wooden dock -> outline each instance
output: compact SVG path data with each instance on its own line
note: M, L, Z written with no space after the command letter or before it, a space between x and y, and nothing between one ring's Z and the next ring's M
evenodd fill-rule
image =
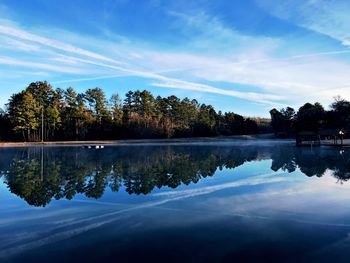
M320 146L322 145L338 147L350 146L350 139L344 139L345 135L348 134L347 132L342 129L324 129L317 132L313 131L303 131L297 132L296 137L296 145L299 146Z

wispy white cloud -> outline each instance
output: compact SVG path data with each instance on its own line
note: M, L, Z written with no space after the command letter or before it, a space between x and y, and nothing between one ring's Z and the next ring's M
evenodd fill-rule
M342 59L337 58L343 57L350 53L350 50L334 50L332 51L295 55L286 57L278 58L265 54L249 54L243 53L238 57L230 57L226 58L213 56L201 56L193 54L161 52L153 52L144 54L149 64L157 65L171 73L179 75L186 79L196 79L204 82L209 81L212 83L225 83L234 86L241 84L247 85L246 89L238 92L227 89L223 90L210 89L207 85L190 85L184 82L180 83L168 83L166 80L162 83L153 83L154 85L164 87L181 88L183 87L194 90L198 90L202 89L208 92L216 92L220 94L239 97L245 92L244 98L256 99L267 100L278 106L277 104L305 102L307 100L318 100L327 104L332 100L333 96L339 92L345 97L350 98L350 91L347 91L345 87L350 82L349 73L350 65ZM259 87L260 91L249 95L249 86ZM177 66L182 64L182 68Z
M286 97L290 100L299 101L304 101L307 99L313 99L322 100L322 102L329 102L337 91L337 87L350 84L350 75L348 74L350 67L348 63L334 59L325 59L321 57L310 57L302 60L295 60L291 61L281 60L266 60L265 62L256 64L234 64L231 66L225 66L217 65L217 67L198 70L194 70L192 74L200 78L212 81L219 81L231 83L241 83L260 87L270 93ZM350 98L350 91L342 89L342 93L345 97Z
M171 79L165 80L167 81L157 83L155 82L151 83L152 86L159 87L190 90L196 91L212 93L229 96L260 102L262 103L276 105L278 100L284 98L281 96L275 95L250 92L242 92L217 88L209 85L201 84L186 81L182 81Z
M86 73L86 71L81 70L77 68L72 68L60 66L53 65L44 63L32 62L25 61L12 58L8 57L0 57L0 64L11 66L15 66L24 67L32 69L34 68L37 69L61 72L73 74L77 74Z
M218 16L211 15L204 11L193 13L182 13L174 11L169 11L169 15L170 15L177 19L174 22L174 27L186 33L190 39L188 46L188 48L205 49L207 54L209 53L218 54L222 54L223 51L228 52L236 51L236 52L249 49L253 51L254 48L267 51L275 48L279 45L280 41L278 38L272 38L264 36L254 36L246 34L243 34L231 27L226 26Z
M194 82L186 81L176 78L167 77L160 74L156 71L144 70L137 69L136 67L127 67L89 59L58 54L52 60L74 65L79 65L79 63L83 63L110 69L119 72L118 76L133 76L155 80L157 80L160 82L152 82L151 85L157 87L162 87L178 89L182 89L193 90L201 92L208 92L218 94L225 95L258 102L262 103L278 105L276 101L283 98L281 96L270 94L266 94L250 92L242 92L231 90L218 88L213 86ZM75 82L81 81L85 81L86 78L75 79ZM182 60L187 58L187 56L182 56ZM48 69L56 69L54 68L48 67ZM159 63L153 62L157 65ZM211 63L209 60L207 63ZM163 66L162 64L157 66Z
M155 64L161 67L176 70L176 65L183 65L178 70L178 74L188 79L198 79L202 81L229 83L233 86L239 84L257 87L259 90L258 95L265 94L265 98L276 105L277 100L281 104L290 104L299 105L307 100L316 100L328 104L335 94L341 93L345 97L350 99L350 91L346 88L350 80L348 75L349 65L343 57L350 53L350 50L338 49L322 52L302 53L298 52L285 57L274 56L274 51L282 46L289 46L281 39L275 39L258 36L245 36L231 28L225 27L217 17L212 18L203 12L191 16L187 14L171 13L185 23L180 25L184 25L203 33L193 36L195 42L201 42L209 50L204 55L176 52L172 53L166 52L153 52L153 54L143 54L148 58L149 64ZM213 51L210 47L220 47L221 43L226 43L226 49L222 52ZM181 86L164 82L160 84L154 82L157 86L182 88ZM232 91L239 98L242 93L249 93L249 86L246 91L240 92ZM187 85L187 87L197 91L198 86ZM255 99L255 94L245 95ZM219 94L228 94L225 90ZM276 98L271 97L272 93ZM260 99L264 100L263 95ZM188 45L191 47L192 42Z
M30 41L41 44L42 45L51 47L59 50L85 56L91 58L106 61L112 63L117 63L119 62L107 57L75 46L51 39L34 34L29 33L23 30L16 28L10 26L0 25L0 33L3 34Z
M308 0L296 2L291 0L277 2L272 0L257 0L258 3L268 12L278 17L289 21L299 26L301 26L313 31L326 35L339 41L346 46L350 46L350 19L349 14L350 6L350 2L341 0L337 1L311 0Z
M0 36L0 48L3 49L8 49L25 51L29 52L38 51L40 47L38 45L22 42L24 41L19 41L13 38L12 38L5 36Z
M315 93L318 100L326 104L338 93L350 99L350 79L349 75L350 65L343 59L338 58L346 56L349 50L332 50L328 52L317 52L283 57L274 55L274 51L285 44L282 39L259 36L249 36L228 27L217 17L211 16L204 12L192 15L174 12L170 13L176 20L174 26L190 32L196 31L183 49L170 51L143 45L138 46L132 42L126 41L116 44L109 40L86 38L78 35L74 37L77 43L90 43L91 50L67 43L58 39L65 39L65 31L58 31L49 38L28 32L14 25L0 25L0 37L4 37L13 43L14 48L27 54L20 59L5 57L0 57L0 63L4 65L41 69L49 71L83 75L78 78L56 79L55 83L67 83L120 77L125 76L148 79L151 86L156 87L186 90L216 94L233 97L272 106L280 107L286 104L296 105L307 100L315 100ZM202 47L209 51L204 54ZM236 85L240 85L240 89L236 89ZM101 51L101 47L107 47Z
M53 84L71 83L77 82L81 82L94 80L107 79L111 79L116 78L123 77L126 75L120 74L118 75L111 75L95 77L85 78L81 78L71 79L56 81L50 82Z

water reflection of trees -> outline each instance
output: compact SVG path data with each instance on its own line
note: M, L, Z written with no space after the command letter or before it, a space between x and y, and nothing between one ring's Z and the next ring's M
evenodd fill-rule
M182 184L197 183L201 178L213 175L218 168L233 168L242 164L246 161L257 159L257 150L243 151L238 149L211 147L121 147L115 148L111 147L100 150L96 150L76 148L37 148L13 149L1 152L3 157L0 163L0 171L9 190L27 201L30 205L39 206L44 206L50 202L52 198L58 199L65 198L70 200L77 194L83 194L89 198L100 198L108 186L115 193L122 187L130 194L149 194L155 187L160 188L164 186L175 188Z
M202 178L214 175L216 170L226 168L232 169L243 164L248 161L263 159L272 159L271 169L275 171L282 169L287 172L292 172L299 168L306 176L322 176L327 170L331 170L334 176L343 182L350 178L350 161L347 151L341 154L333 149L303 149L285 146L275 147L240 147L188 146L176 146L148 147L108 147L102 150L83 149L74 147L58 148L30 148L1 150L0 170L4 181L11 192L26 200L30 205L39 206L44 206L54 199L71 199L77 194L83 194L90 198L100 198L108 187L116 193L121 188L130 194L148 194L155 188L160 188L164 186L175 188L182 184L196 183Z
M320 177L324 175L327 170L336 178L341 182L344 182L350 179L350 154L349 150L341 150L333 148L312 148L280 147L271 152L272 165L271 169L275 171L282 169L283 171L292 172L299 168L302 173L310 177L315 176Z

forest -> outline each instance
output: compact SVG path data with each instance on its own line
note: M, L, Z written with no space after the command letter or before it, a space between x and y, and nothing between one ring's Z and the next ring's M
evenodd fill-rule
M216 112L213 106L200 103L194 99L185 98L181 99L175 96L163 97L155 97L147 90L128 91L123 102L118 94L113 94L108 100L102 88L92 88L83 93L79 93L71 87L66 89L54 88L47 82L32 82L28 87L18 93L12 95L4 110L0 111L0 140L7 141L35 141L117 139L140 138L160 138L185 137L254 134L265 131L269 129L269 123L255 119L247 118L232 112Z
M4 109L0 109L0 141L29 141L98 140L157 138L203 137L216 136L224 136L273 132L278 137L294 137L299 131L309 131L316 132L327 129L350 130L350 102L337 95L327 111L320 103L306 103L296 111L291 107L287 107L280 110L274 109L270 110L271 120L262 118L248 118L232 112L226 112L216 111L213 106L200 103L194 99L185 98L181 99L173 95L168 97L154 96L147 90L138 90L126 92L123 101L118 94L113 94L108 100L102 88L91 88L80 94L71 87L66 89L54 88L47 81L32 82L26 89L12 95Z
M350 102L339 96L334 98L334 102L330 106L328 111L321 104L317 102L313 104L311 103L306 103L299 108L297 112L292 107L287 107L280 110L275 109L275 108L270 111L271 119L271 125L276 136L279 137L294 137L297 132L308 131L317 133L322 130L343 130L347 136L350 129Z

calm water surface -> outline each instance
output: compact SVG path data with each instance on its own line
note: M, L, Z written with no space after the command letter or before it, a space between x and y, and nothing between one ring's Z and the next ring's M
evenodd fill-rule
M241 142L215 144L109 146L98 150L79 147L58 147L0 148L0 262L37 262L198 262L350 262L350 181L350 151L328 148L295 148L292 143L280 142Z

